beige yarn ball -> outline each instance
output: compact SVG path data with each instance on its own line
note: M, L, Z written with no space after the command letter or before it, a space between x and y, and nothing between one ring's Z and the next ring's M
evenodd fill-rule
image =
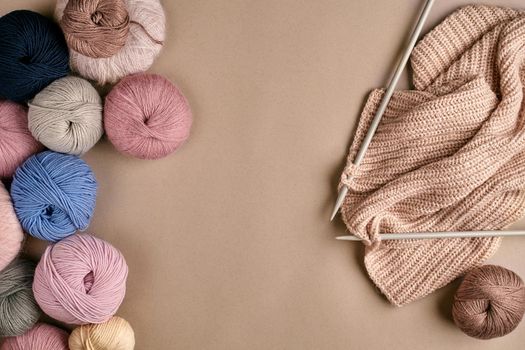
M77 77L69 76L53 82L43 90L29 103L28 120L29 129L34 138L51 150L62 153L81 155L85 153L95 145L103 134L102 109L102 100L96 89L87 81Z
M163 47L166 33L166 22L164 10L160 0L122 0L118 1L98 0L57 0L55 11L55 17L66 34L66 38L76 35L81 39L85 39L82 43L84 54L69 40L70 63L72 70L84 77L102 84L115 83L125 76L135 73L144 72L151 66ZM89 29L83 22L87 18L96 23L99 29L107 29L109 37L113 36L114 48L105 47L103 51L94 48L107 38L95 32L89 33ZM83 9L83 12L76 11L74 21L67 15L65 19L67 23L63 23L64 11L74 8ZM119 31L109 27L101 28L104 24L100 17L106 18L108 23L114 23L123 22L118 25ZM126 19L120 7L115 5L122 2L128 15ZM113 6L113 12L105 13L108 6ZM122 39L124 45L116 50L122 43ZM92 10L91 14L84 12Z
M100 324L89 324L80 326L73 330L69 338L69 344L70 350L134 350L135 342L134 332L131 326L127 321L120 317L114 316L107 322Z

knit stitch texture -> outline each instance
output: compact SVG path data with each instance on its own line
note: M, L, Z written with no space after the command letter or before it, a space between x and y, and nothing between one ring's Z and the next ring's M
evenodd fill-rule
M365 240L365 265L369 275L391 303L400 306L421 298L450 282L473 267L479 265L496 251L501 238L486 238L380 241L378 233L440 231L493 230L505 228L520 218L525 210L525 122L523 94L525 77L525 12L506 8L483 6L468 6L456 11L422 39L414 49L411 60L415 90L398 91L394 94L361 165L356 168L352 163L382 97L384 90L375 90L371 93L363 111L341 180L350 189L341 212L349 231Z

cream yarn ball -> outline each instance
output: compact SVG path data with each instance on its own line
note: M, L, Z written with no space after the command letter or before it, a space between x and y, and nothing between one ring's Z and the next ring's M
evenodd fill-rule
M166 27L165 14L160 0L120 0L128 11L128 19L121 24L121 26L128 25L127 30L113 31L115 43L122 41L122 35L126 35L123 41L124 45L114 54L108 57L101 54L97 57L88 56L73 49L70 41L70 62L71 68L85 78L96 81L101 84L117 82L120 78L133 73L144 72L149 68L162 49L166 33ZM83 22L88 18L99 26L108 23L117 22L122 15L118 7L114 7L114 11L106 13L108 6L116 6L106 0L58 0L55 10L55 16L65 33L67 38L75 34L84 39L84 51L96 54L99 50L90 50L89 45L95 48L95 41L108 40L100 34L77 32L83 28L88 28ZM61 23L68 2L74 2L68 8L76 9L75 18L68 18L66 23ZM76 16L81 18L75 23ZM100 21L106 17L110 17L105 21ZM84 1L85 3L76 4L80 1ZM84 12L91 11L91 15ZM77 9L82 9L79 14Z
M34 138L51 150L62 153L81 155L85 153L95 145L103 134L102 109L102 100L96 89L87 81L78 77L68 76L52 83L43 90L29 103L28 122L29 129Z
M71 334L69 338L69 344L70 350L134 350L135 342L134 332L130 324L122 318L115 316L106 322L101 324L88 324L77 327Z
M14 210L10 195L0 180L0 271L1 271L14 260L20 251L24 240L24 235L23 230Z

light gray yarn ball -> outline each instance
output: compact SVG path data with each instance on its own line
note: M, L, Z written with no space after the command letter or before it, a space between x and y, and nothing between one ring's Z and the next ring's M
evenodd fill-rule
M29 260L21 259L17 259L0 272L0 337L18 336L31 329L38 320L41 314L41 312L34 298L32 287L35 269L35 264Z
M103 134L102 109L102 100L95 88L87 81L77 77L69 76L55 81L43 90L29 103L28 120L29 129L33 136L45 146L51 150L62 153L81 155L85 153L95 145Z

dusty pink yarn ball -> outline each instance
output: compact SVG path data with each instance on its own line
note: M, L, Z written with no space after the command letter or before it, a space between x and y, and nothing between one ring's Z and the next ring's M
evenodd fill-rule
M173 84L162 76L151 74L136 74L125 78L111 90L106 99L104 111L104 127L109 139L116 149L125 154L144 159L156 159L164 157L173 152L189 137L192 121L192 114L188 102L180 90Z
M10 196L0 180L0 271L4 269L19 253L24 237L23 231L15 213Z
M1 350L69 350L68 343L68 333L63 330L53 326L41 323L38 323L30 330L24 334L16 337L10 337L6 338L0 349Z
M28 129L27 109L23 106L13 102L5 100L0 100L0 178L8 178L12 176L19 165L24 162L27 158L41 149L40 145L33 137Z
M128 267L123 256L117 249L107 242L88 234L74 234L48 247L45 251L36 267L33 288L35 299L44 313L62 322L75 325L106 322L116 313L125 296Z

